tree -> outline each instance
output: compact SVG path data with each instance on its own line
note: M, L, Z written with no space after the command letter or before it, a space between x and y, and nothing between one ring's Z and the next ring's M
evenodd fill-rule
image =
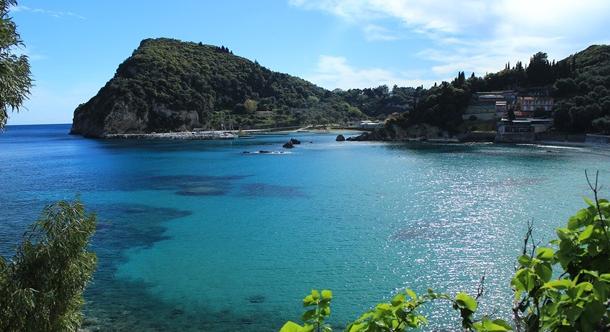
M83 292L93 273L96 263L96 255L86 249L90 239L95 230L96 219L94 215L85 213L83 205L79 202L71 203L62 201L45 208L40 219L27 232L13 260L7 261L0 255L0 331L76 331L83 319L81 308L84 303Z
M80 202L70 203L62 201L45 208L40 219L27 232L13 259L8 261L0 255L0 330L9 332L16 331L76 331L84 318L80 310L84 303L83 292L93 273L96 263L96 257L94 253L87 251L89 240L95 230L96 216L85 214L84 207ZM0 128L4 127L8 118L7 109L18 110L29 93L31 82L29 64L26 56L13 54L13 50L22 44L14 23L8 15L8 8L17 3L13 0L0 0Z
M530 62L526 70L527 76L530 83L535 86L548 84L552 82L554 78L553 76L552 67L548 60L547 54L543 52L539 52L530 57Z
M30 68L27 56L15 54L15 49L23 45L14 23L8 13L10 7L16 5L15 0L0 0L0 130L6 124L8 117L8 110L14 111L18 111L22 105L23 101L27 98L32 82L30 75Z

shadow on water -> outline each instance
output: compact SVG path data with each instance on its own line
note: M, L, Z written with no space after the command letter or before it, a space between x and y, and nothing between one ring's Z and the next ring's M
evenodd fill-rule
M251 183L242 185L239 195L249 197L280 197L287 198L306 197L306 195L299 187L293 186L276 185L261 183Z
M123 262L125 250L136 247L148 247L158 241L166 239L163 223L190 215L189 211L154 207L138 204L94 204L89 207L98 212L98 229L92 241L92 248L98 256L98 268L91 283L85 293L86 300L84 329L94 331L218 331L277 330L282 323L279 318L273 318L272 312L265 310L265 296L259 294L249 295L245 294L244 298L249 302L246 308L240 308L240 314L229 308L215 311L204 307L192 308L185 304L174 304L165 302L150 293L151 285L140 281L122 280L115 277L118 265Z
M510 158L517 158L527 162L538 163L545 163L549 161L557 161L568 160L574 157L574 152L579 151L584 154L590 152L585 149L569 149L569 153L565 153L566 149L562 147L546 146L542 146L530 144L520 144L522 145L510 144L480 143L441 143L419 142L406 142L402 143L391 143L383 146L388 150L409 152L416 155L429 155L434 156L439 154L474 155L479 158L487 157Z
M229 307L219 310L212 310L208 308L199 308L195 310L184 304L173 304L152 296L148 290L151 286L141 282L114 280L106 284L104 288L88 290L88 295L93 295L94 301L88 301L85 313L86 318L82 327L90 331L218 331L222 332L237 331L277 331L285 321L270 310L266 310L264 302L250 302L247 308L239 307L239 314Z
M172 176L157 176L140 178L135 184L139 189L158 190L166 190L175 191L176 194L184 196L217 196L226 194L234 187L234 182L249 177L240 175L218 176L192 175L176 175Z

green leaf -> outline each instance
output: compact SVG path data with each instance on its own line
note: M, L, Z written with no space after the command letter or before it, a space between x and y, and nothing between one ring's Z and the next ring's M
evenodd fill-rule
M303 329L303 327L291 321L287 321L282 327L279 332L301 332Z
M417 298L417 294L412 290L407 288L406 291L407 295L413 299L416 299Z
M587 205L594 207L597 205L592 201L592 200L587 197L583 197L583 199Z
M302 316L302 320L305 322L309 321L315 317L316 315L316 309L312 309L304 312Z
M477 308L477 301L467 294L462 292L461 292L456 295L455 300L458 305L460 308L464 308L472 312L475 312Z
M535 265L534 269L539 278L544 282L548 282L551 279L552 275L552 271L551 267L547 264L539 264Z
M401 304L405 301L405 295L401 293L395 295L391 301L391 303L393 306L397 306Z
M536 249L536 257L539 259L547 261L552 259L554 255L554 251L552 248L544 247L540 247Z
M311 291L311 295L314 300L318 300L320 298L320 294L319 291L314 289L314 290Z
M569 288L572 284L573 283L569 280L565 279L562 279L558 280L552 280L546 283L545 283L543 287L547 288L560 289L565 289Z
M474 327L475 331L484 332L499 332L512 331L512 327L509 324L502 320L497 319L492 321L492 320L486 317L480 322L475 323L473 327Z
M522 266L529 267L529 266L531 263L531 258L527 255L522 255L518 257L518 263Z
M322 298L322 299L327 300L331 300L333 295L331 290L322 290L321 294Z
M315 304L315 302L312 296L311 295L307 295L303 300L303 306L309 306Z
M598 301L594 301L587 304L584 309L582 313L582 319L580 320L585 320L590 323L599 322L603 317L606 310L605 305Z
M578 241L584 241L590 238L593 233L594 229L594 225L589 225L581 232L578 239L580 240Z

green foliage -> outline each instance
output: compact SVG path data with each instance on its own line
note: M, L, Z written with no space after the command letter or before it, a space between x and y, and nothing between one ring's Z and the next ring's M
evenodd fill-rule
M235 128L245 129L278 126L294 126L312 124L346 123L351 120L364 118L362 113L346 112L342 105L344 101L341 97L300 78L272 71L250 60L234 55L225 47L219 47L164 38L143 40L130 57L120 64L113 78L88 102L79 106L75 112L74 132L81 133L87 128L94 128L92 134L119 132L150 132L177 131L196 128L221 129L211 121L214 112L229 110L235 122ZM269 118L254 116L256 110L273 112ZM125 119L133 122L139 126L125 126Z
M12 261L7 261L0 256L0 331L76 331L83 319L81 308L84 302L82 294L93 273L96 263L96 255L87 250L88 243L95 230L95 216L86 214L81 203L71 203L62 201L45 208L41 217L25 235L24 240Z
M478 305L477 300L465 293L459 293L453 298L446 294L440 294L430 290L424 295L418 295L410 289L406 290L395 295L390 302L377 304L373 309L366 312L346 327L345 332L398 332L419 329L428 323L426 317L419 312L420 307L430 302L439 300L450 302L452 306L460 315L463 328L467 331L475 331L479 332L490 331L495 331L499 332L512 330L509 324L502 320L492 320L486 316L475 320L475 315ZM323 309L316 309L320 306L308 310L302 315L306 325L301 326L293 322L287 322L279 331L284 332L331 331L331 328L323 323L330 313L330 291L326 291L329 295L328 300ZM320 294L314 290L311 294L305 297L303 304L307 307L316 305L316 298L320 298ZM324 299L324 290L321 297Z
M415 103L416 89L409 87L399 87L395 85L391 90L386 85L382 85L375 88L355 89L350 89L346 91L338 90L334 91L335 96L336 95L349 105L370 117L374 117L383 119L388 115L396 112L400 113L412 111Z
M462 116L469 103L471 96L471 92L469 83L463 83L461 87L455 86L461 81L457 80L452 83L444 82L429 89L418 88L414 92L414 105L411 111L403 114L399 117L389 122L390 125L397 125L404 128L417 124L426 123L451 132L457 132L459 126L462 122ZM388 131L387 135L393 138L393 133Z
M303 313L302 318L304 325L302 326L290 321L285 324L281 329L280 332L309 332L313 331L318 332L331 332L332 328L324 321L329 317L331 312L330 305L332 298L332 292L329 290L323 290L320 292L317 290L312 290L310 294L303 299L303 305L307 310Z
M31 85L30 68L27 56L14 54L15 48L22 46L22 42L19 35L16 30L16 26L12 19L8 14L10 7L16 5L16 1L12 0L0 0L0 129L5 126L8 116L7 110L18 110L28 95Z
M558 65L567 66L571 69L569 74L557 80L554 84L554 96L556 97L554 121L555 127L559 130L571 132L593 132L610 133L610 129L607 125L607 120L610 116L610 46L600 45L594 45L559 62Z
M528 331L600 331L610 329L609 306L610 284L610 244L608 219L610 215L610 204L606 199L597 199L597 184L592 187L595 196L594 200L585 199L588 207L580 210L568 220L567 226L556 230L558 239L551 242L552 247L536 247L531 238L531 227L525 240L524 251L518 260L518 269L511 283L515 293L515 308L516 324L523 326ZM532 250L527 254L528 243Z

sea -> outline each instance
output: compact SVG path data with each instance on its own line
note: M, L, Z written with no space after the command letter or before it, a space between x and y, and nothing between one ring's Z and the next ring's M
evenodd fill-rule
M98 268L85 293L85 331L277 331L288 320L300 322L302 298L313 289L333 290L332 309L328 322L339 331L362 313L407 287L421 294L429 289L452 295L460 291L476 294L484 275L483 291L479 313L510 320L513 293L509 284L528 224L533 222L535 240L546 244L578 209L586 206L582 198L591 195L584 174L600 171L601 196L610 197L610 149L537 145L455 144L358 142L336 142L336 134L356 135L352 132L310 132L255 136L231 140L205 141L173 140L100 140L68 135L70 125L39 125L35 126L8 126L0 136L0 254L10 259L25 232L45 206L59 200L81 200L89 211L97 215L97 230L89 247L98 255ZM459 330L460 319L449 303L438 302L421 308L430 322L424 330ZM281 148L290 137L302 141L292 149Z

